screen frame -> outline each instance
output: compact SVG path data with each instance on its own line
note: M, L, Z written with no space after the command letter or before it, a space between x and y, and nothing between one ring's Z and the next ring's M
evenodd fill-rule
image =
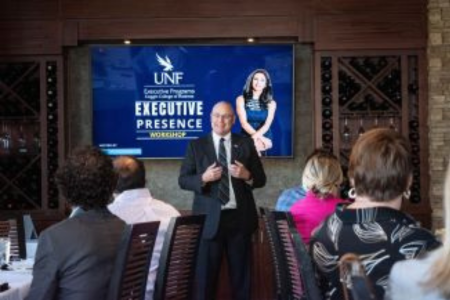
M118 47L203 47L228 46L234 47L271 46L290 46L292 55L291 59L292 63L292 67L291 72L292 76L291 91L292 96L291 103L291 122L290 126L291 130L290 146L290 151L291 155L263 156L264 159L276 160L279 159L295 159L295 150L296 134L297 128L295 127L296 121L295 117L296 115L297 102L296 91L296 44L292 41L276 41L256 43L243 43L225 42L221 43L187 42L169 42L165 41L160 43L134 43L129 45L113 43L114 44L107 43L89 44L89 62L88 66L89 70L90 95L91 113L91 129L93 133L94 131L95 122L94 117L94 95L92 61L92 48L101 47L111 48ZM146 160L181 160L185 158L184 156L176 157L138 156L139 159ZM236 117L236 122L239 122L236 111L236 106L233 98L230 102L232 104ZM116 157L122 155L133 155L131 154L107 154L112 157ZM94 134L91 134L91 141L92 145L97 146L94 140ZM234 133L239 134L239 132L233 131L231 132ZM205 113L209 114L209 111Z

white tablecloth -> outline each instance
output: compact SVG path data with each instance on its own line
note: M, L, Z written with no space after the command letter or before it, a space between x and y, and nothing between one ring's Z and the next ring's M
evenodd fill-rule
M32 270L15 270L13 271L0 271L0 283L8 282L10 289L6 291L0 293L0 300L22 300L28 295L32 279Z

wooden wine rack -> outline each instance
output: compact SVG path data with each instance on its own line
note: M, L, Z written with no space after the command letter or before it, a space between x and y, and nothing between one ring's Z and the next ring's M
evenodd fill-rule
M60 72L61 64L59 58L46 57L37 59L0 59L0 211L19 211L25 213L47 212L49 211L60 212L64 209L60 202L54 178L55 172L63 156L62 113L62 85Z
M386 127L399 132L408 137L412 149L413 175L412 194L409 200L403 205L404 209L412 214L426 226L431 227L431 210L428 198L428 163L426 115L427 108L426 104L424 54L420 51L393 51L379 52L362 51L358 52L318 52L315 59L315 76L316 146L325 148L335 153L339 157L345 174L347 173L349 155L352 146L360 134L374 127ZM344 198L349 190L348 180L343 190Z

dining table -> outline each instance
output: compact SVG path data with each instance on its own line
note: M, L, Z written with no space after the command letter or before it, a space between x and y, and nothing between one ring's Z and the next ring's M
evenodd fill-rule
M30 289L32 278L32 261L22 260L24 261L12 262L6 270L0 270L0 284L8 283L9 289L4 291L0 292L0 300L24 300L28 294Z

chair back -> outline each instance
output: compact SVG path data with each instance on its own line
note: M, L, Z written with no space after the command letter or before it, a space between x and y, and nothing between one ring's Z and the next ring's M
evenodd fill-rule
M0 217L0 237L7 237L10 239L11 243L10 255L12 260L26 259L26 248L24 231L23 220L22 215L18 214L2 214Z
M274 269L275 287L276 299L283 299L283 295L287 295L289 292L287 282L286 274L287 273L283 272L284 268L284 261L281 247L279 247L279 239L274 225L272 220L269 221L270 216L270 212L267 208L259 207L260 214L265 225L272 261Z
M366 274L365 269L359 258L356 254L352 253L347 253L340 258L339 265L340 278L341 280L343 289L343 293L346 300L352 299L355 300L375 300L376 298L370 281ZM350 299L350 293L352 297ZM351 291L349 294L349 290Z
M267 220L266 228L268 228L268 235L272 235L273 240L270 244L274 255L273 260L275 264L278 264L279 279L282 280L276 284L280 287L277 295L279 299L318 300L323 298L317 285L311 259L307 250L296 228L291 215L289 212L270 211L264 207L262 211L264 214L263 219Z
M126 226L122 238L112 274L108 292L107 300L143 300L145 297L146 287L148 279L148 275L152 253L157 236L160 222L155 222L139 223Z
M205 219L205 215L191 215L172 218L167 230L161 254L157 277L155 285L154 300L163 300L172 299L183 300L192 299L197 257L201 238Z

